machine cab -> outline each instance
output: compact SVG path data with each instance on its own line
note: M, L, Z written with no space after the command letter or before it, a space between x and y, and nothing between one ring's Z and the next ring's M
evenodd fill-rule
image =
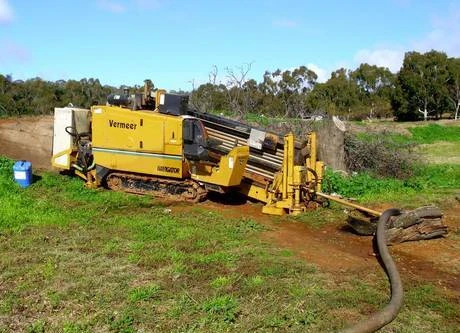
M188 117L183 119L183 147L184 155L188 160L197 161L204 161L209 159L209 156L207 148L207 134L205 128L200 120L195 118Z

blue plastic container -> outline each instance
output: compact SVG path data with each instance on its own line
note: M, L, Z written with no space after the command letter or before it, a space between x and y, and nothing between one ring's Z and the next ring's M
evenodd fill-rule
M28 161L18 161L13 165L14 177L15 181L22 187L25 188L29 186L32 182L32 163Z

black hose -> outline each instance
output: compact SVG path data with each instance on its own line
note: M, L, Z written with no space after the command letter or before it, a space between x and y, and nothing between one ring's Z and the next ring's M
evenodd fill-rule
M381 310L371 315L366 319L352 326L341 331L341 333L357 333L374 332L394 320L398 313L403 303L403 292L402 283L396 266L388 251L386 240L386 229L389 218L396 215L400 215L402 213L397 209L388 209L380 216L377 227L376 240L381 260L390 282L391 288L391 298L389 303Z

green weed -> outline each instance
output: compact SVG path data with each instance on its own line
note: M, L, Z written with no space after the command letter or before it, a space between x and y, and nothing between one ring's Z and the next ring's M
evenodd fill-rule
M62 329L63 333L89 333L91 332L86 325L80 324L78 323L68 322L64 324Z
M346 218L346 214L343 209L343 207L332 202L331 201L329 209L313 209L305 212L299 215L291 217L290 218L296 221L305 223L312 227L319 228L325 225L333 223L338 221L342 221Z
M18 295L12 292L7 292L9 293L4 293L0 299L0 314L4 314L7 315L11 313L16 306L18 306Z
M258 287L262 286L265 282L265 280L262 276L258 275L257 275L250 277L247 281L247 282L250 287Z
M412 307L419 307L423 304L428 309L431 311L436 312L441 314L449 319L455 319L457 315L455 306L450 303L447 299L439 295L436 291L435 287L430 284L422 284L409 289L405 296L407 306Z
M238 313L238 303L233 297L228 295L218 296L210 299L206 301L202 304L202 309L207 313L212 316L217 316L222 318L226 322L234 322Z
M383 132L387 138L389 142L393 142L395 144L432 144L436 142L460 142L460 126L445 126L437 124L430 124L425 126L420 126L410 127L406 130L410 131L410 135L406 135L387 131ZM372 140L379 134L370 132L360 132L355 135L362 140Z
M57 292L53 291L49 291L47 295L50 303L53 308L58 308L61 303L61 295Z
M244 116L244 120L250 123L255 123L261 126L265 127L269 126L272 122L272 119L263 115L256 113L246 113Z
M109 321L110 325L110 331L120 333L132 333L136 332L135 328L134 327L135 320L131 315L127 314L123 314L118 318L113 318Z
M132 302L146 301L155 297L156 297L161 288L157 285L153 284L153 285L140 286L130 291L129 296L128 294L128 299Z
M220 276L216 278L210 283L211 287L218 289L219 288L225 287L231 284L232 280L232 278L225 276Z
M417 153L421 155L428 163L433 164L460 164L460 144L457 142L438 142L431 144L423 144L417 147Z
M41 320L38 320L28 326L26 330L27 333L45 333L45 322Z

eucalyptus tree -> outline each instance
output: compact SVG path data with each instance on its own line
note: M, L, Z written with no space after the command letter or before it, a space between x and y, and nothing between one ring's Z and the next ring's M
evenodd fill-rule
M432 50L432 51L422 54L417 52L409 52L405 54L403 65L398 75L396 82L396 88L392 102L395 114L399 120L413 120L421 118L427 120L429 116L440 118L443 112L448 109L449 97L448 83L450 78L448 67L448 59L445 53Z

